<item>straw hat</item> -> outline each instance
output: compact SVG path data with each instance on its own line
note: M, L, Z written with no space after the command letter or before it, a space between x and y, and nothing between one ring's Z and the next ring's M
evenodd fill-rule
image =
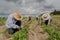
M47 13L46 13L42 15L42 19L44 20L48 20L50 17L51 16Z
M22 18L20 13L16 12L14 14L13 12L13 17L17 20L21 20Z

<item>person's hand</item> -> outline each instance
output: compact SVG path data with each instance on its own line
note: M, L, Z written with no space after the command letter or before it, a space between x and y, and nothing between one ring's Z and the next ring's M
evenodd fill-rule
M17 29L20 29L18 30L22 29L19 25Z
M18 29L20 29L19 25L17 28Z
M21 25L21 28L23 28L23 25Z

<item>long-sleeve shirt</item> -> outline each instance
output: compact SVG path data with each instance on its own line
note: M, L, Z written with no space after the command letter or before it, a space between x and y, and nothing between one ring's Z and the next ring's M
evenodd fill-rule
M10 15L9 16L6 22L6 27L9 28L18 28L19 26L15 24L17 22L14 18L12 14ZM22 26L22 25L21 24L21 26Z

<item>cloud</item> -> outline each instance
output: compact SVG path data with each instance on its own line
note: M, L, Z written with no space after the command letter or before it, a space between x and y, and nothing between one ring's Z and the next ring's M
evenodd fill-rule
M52 5L45 5L44 8L47 9L51 9L55 7Z
M60 10L60 0L54 0L52 4L55 8L55 9Z
M55 9L59 9L60 7L59 5L56 5L60 3L56 0L54 1L46 0L0 0L0 14L5 14L3 13L7 14L11 13L15 11L22 11L23 14L38 14L43 12L47 12L51 11Z
M5 1L12 2L17 2L19 0L7 0Z
M38 2L42 2L46 0L44 0L35 0Z

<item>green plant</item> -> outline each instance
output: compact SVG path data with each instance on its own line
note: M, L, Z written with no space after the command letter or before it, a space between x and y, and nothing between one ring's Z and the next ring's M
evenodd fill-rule
M17 32L11 37L12 39L10 40L27 40L28 36L28 30L30 30L26 27L21 30Z
M6 18L2 17L4 18L0 18L0 26L4 25L5 24Z
M60 40L60 32L57 30L56 30L49 26L43 25L43 29L48 33L51 39L52 40Z

